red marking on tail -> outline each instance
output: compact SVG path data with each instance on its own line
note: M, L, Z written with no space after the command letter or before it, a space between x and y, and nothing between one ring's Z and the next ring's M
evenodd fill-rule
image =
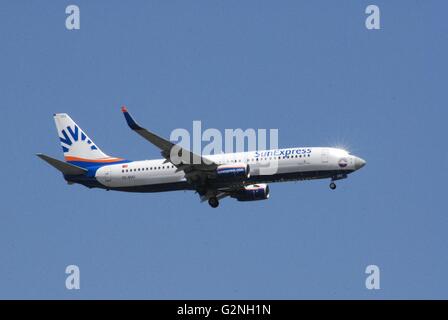
M127 112L127 110L126 106L123 105L121 108L121 111L124 112L122 113Z

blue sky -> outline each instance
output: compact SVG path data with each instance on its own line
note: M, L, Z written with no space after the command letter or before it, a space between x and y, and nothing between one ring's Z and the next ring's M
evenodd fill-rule
M3 1L0 5L0 65L2 172L0 212L0 298L51 298L238 299L361 298L447 298L448 279L446 187L447 175L446 85L448 46L447 1L134 1ZM128 129L118 108L124 103L143 125L168 138L173 128L191 129L193 120L201 120L204 128L278 128L280 147L343 145L367 160L367 166L340 183L336 192L328 189L328 180L271 185L271 199L247 204L225 199L217 211L212 209L191 192L148 194L126 194L66 185L57 172L34 156L37 151L63 158L51 114L67 111L107 154L132 159L157 158L159 151ZM381 9L381 30L369 31L364 27L366 5L374 3ZM81 289L69 291L65 288L65 266L76 263L81 269ZM365 289L365 269L368 264L377 264L381 271L381 290L373 291ZM77 3L81 11L81 30L65 30L65 6Z

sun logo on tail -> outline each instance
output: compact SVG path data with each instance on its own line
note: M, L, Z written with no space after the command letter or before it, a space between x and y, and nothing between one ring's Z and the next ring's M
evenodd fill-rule
M61 142L62 148L64 153L69 152L70 147L72 146L74 142L81 141L85 141L89 145L91 150L97 150L97 148L90 139L88 139L86 135L79 129L77 125L75 125L73 130L72 127L68 126L64 129L61 132L63 136L64 137L59 137Z

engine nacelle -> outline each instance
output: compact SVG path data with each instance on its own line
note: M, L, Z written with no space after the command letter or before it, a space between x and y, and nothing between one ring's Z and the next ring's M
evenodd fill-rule
M243 189L232 195L232 197L237 199L239 201L251 201L264 200L269 198L269 186L266 184L256 184L254 185L249 185L244 187Z
M217 167L216 171L216 175L218 179L240 180L244 180L249 178L250 176L250 168L248 164L232 164L228 165L221 165Z

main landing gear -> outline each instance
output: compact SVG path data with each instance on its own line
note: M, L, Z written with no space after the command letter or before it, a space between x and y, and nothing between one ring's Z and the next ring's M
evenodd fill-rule
M208 201L209 205L213 208L217 208L219 205L219 201L216 197L212 197L211 198L210 197Z
M337 186L336 185L334 182L331 182L329 186L331 188L329 189L335 190Z

